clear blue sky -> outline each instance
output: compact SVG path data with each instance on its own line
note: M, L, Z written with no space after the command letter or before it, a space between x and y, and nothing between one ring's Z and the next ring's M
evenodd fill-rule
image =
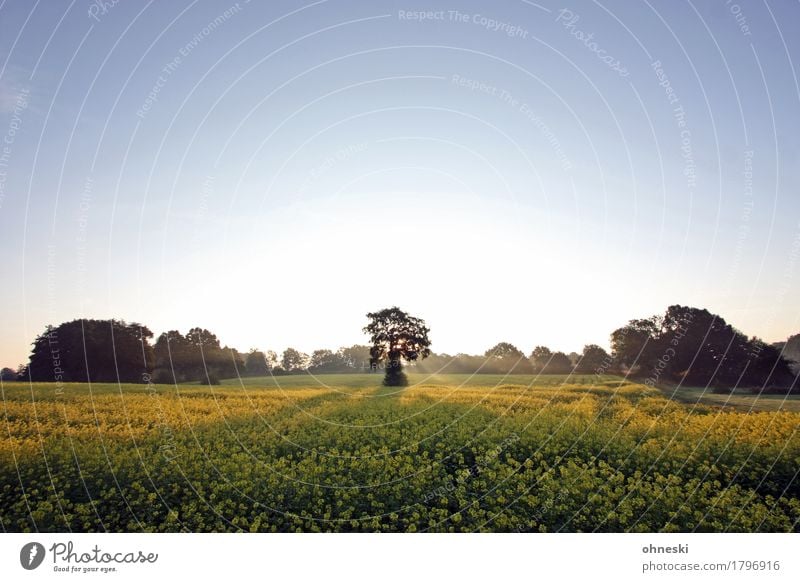
M0 3L0 303L1 307L0 366L25 362L31 341L46 326L79 317L115 317L148 324L154 332L204 325L230 346L309 350L361 342L366 311L395 304L429 321L435 352L481 352L499 340L512 341L528 353L537 343L571 352L590 342L607 345L608 333L629 319L661 312L673 302L710 308L747 333L775 342L799 331L800 283L800 2L573 2L267 2L38 2L15 0Z

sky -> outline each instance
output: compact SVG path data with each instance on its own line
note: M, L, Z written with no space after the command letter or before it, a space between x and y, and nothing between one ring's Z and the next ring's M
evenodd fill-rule
M537 344L569 352L593 342L608 347L609 333L633 318L661 313L672 303L708 308L748 334L775 342L800 331L800 85L800 2L740 2L423 2L219 2L45 1L13 0L0 2L0 367L26 362L32 340L47 326L78 318L117 318L146 324L154 333L205 326L231 347L310 350L363 343L367 312L394 305L428 321L434 352L481 353L499 341L510 341L528 353Z

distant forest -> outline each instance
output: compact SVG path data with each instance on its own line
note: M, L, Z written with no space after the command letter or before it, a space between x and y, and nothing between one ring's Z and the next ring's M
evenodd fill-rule
M648 384L679 383L688 386L707 386L724 393L736 388L749 388L756 392L800 392L800 333L776 344L768 344L755 337L749 337L705 309L673 305L664 314L630 321L610 334L611 354L598 345L586 345L580 353L565 353L537 345L529 355L510 343L501 341L480 355L432 353L427 359L409 363L408 371L427 373L510 374L623 374ZM272 351L251 350L245 354L222 344L213 332L197 326L184 334L175 330L162 333L152 344L153 334L145 325L117 320L79 319L46 328L35 340L29 362L15 369L3 368L0 374L1 381L163 383L198 382L215 385L220 379L274 375L379 372L381 367L371 362L369 345L314 350L310 355L289 347L280 355Z

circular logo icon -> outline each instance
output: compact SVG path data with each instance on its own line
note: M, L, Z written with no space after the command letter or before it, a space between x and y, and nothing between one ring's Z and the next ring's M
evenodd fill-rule
M23 568L27 570L32 570L41 565L45 557L45 549L43 545L37 542L30 542L23 546L20 552L20 562Z

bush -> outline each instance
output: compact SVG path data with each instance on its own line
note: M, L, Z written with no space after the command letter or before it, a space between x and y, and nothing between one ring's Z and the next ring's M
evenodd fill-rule
M219 385L220 381L217 375L213 372L209 372L201 378L200 383L202 385Z

